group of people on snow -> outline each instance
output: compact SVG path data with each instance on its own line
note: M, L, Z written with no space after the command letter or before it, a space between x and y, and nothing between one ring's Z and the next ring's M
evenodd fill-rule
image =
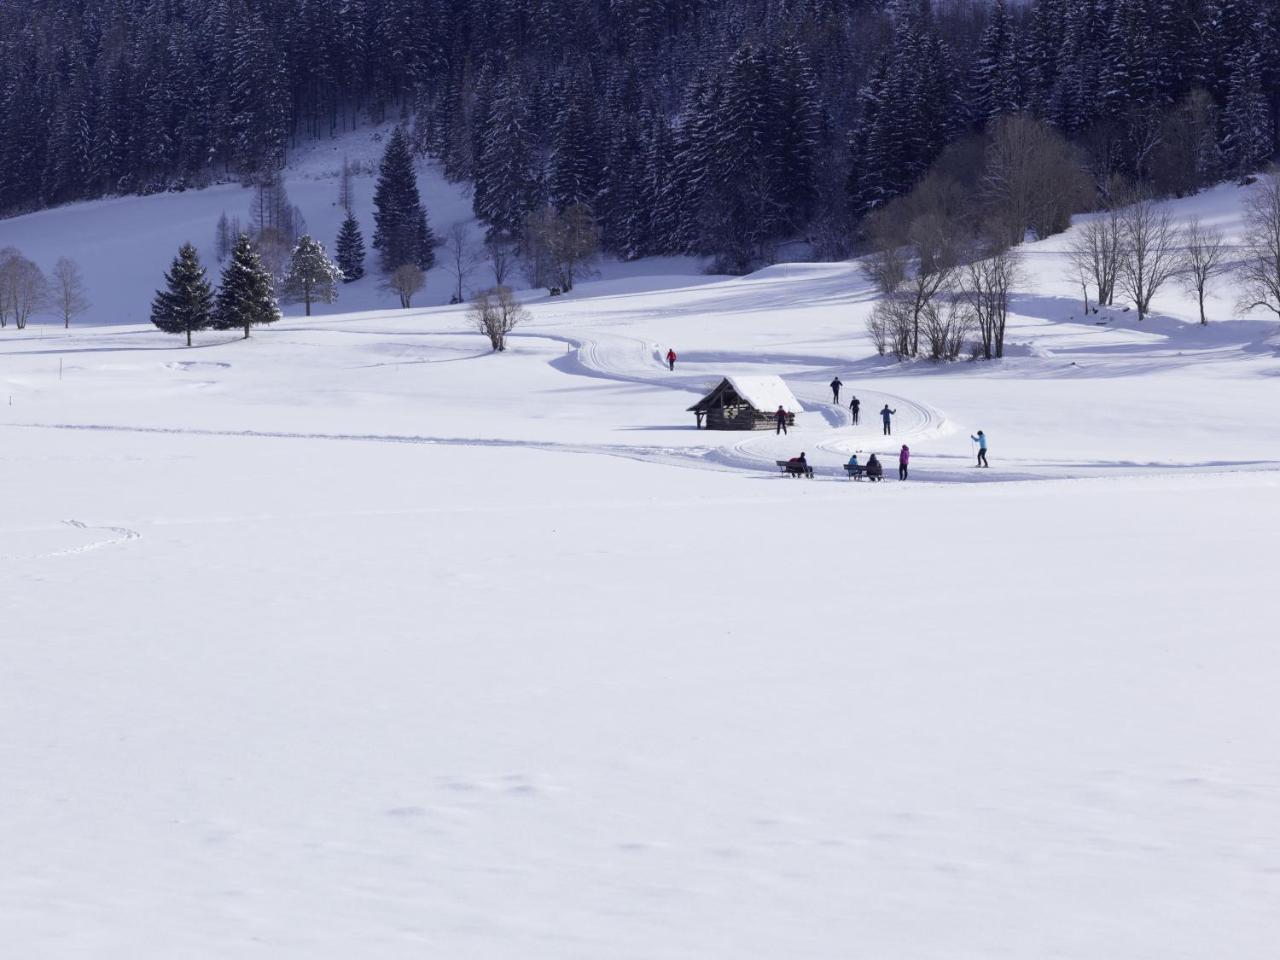
M868 479L877 480L881 479L883 475L883 467L876 454L871 453L863 471ZM909 471L910 449L905 443L900 449L898 466L900 482L908 479ZM861 466L856 450L850 457L846 464L851 467L857 467Z
M971 439L977 446L977 467L988 467L988 440L983 430L979 430ZM910 448L904 443L899 450L899 480L906 481L909 476ZM787 435L789 415L784 406L780 404L775 414L775 435ZM892 418L898 412L886 403L880 412L883 436L892 436ZM883 466L874 453L869 456L865 469L866 476L870 479L877 480L883 476ZM854 395L850 400L849 408L853 425L860 425L860 399ZM832 391L832 403L839 405L839 396L843 383L837 374L829 385ZM669 370L673 371L677 358L676 352L670 347L665 357ZM799 456L789 459L790 463L807 468L806 454L802 451ZM849 466L860 466L856 451L847 462Z

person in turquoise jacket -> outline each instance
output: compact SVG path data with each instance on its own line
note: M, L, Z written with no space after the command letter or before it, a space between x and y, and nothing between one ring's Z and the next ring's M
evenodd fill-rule
M987 461L988 443L986 436L982 430L978 430L976 436L972 436L971 440L975 441L978 445L977 460L977 466L984 467L990 467Z

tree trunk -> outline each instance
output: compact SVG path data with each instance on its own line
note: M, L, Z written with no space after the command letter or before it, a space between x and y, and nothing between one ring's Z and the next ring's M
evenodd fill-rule
M192 330L189 324L186 329L186 335L187 345L189 348L192 344Z
M246 323L244 326L244 334L243 339L249 339L250 335L250 325Z
M1198 297L1200 317L1200 321L1201 325L1207 325L1207 321L1205 313L1204 302L1204 287L1200 286L1198 290Z

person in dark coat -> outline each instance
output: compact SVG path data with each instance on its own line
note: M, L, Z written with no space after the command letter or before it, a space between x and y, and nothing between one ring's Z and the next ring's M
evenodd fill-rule
M830 384L833 394L833 403L838 404L839 402L839 392L842 385L842 382L837 375Z
M891 435L891 416L896 414L896 410L891 410L886 403L884 407L880 412L883 424L883 435Z
M859 425L860 400L855 396L851 398L850 409L853 425Z
M878 481L882 479L883 473L883 466L874 453L869 457L866 467L866 475L869 480Z
M908 480L908 468L910 456L909 446L903 444L900 450L899 465L899 479L903 481Z
M802 473L806 476L811 476L812 472L807 462L806 453L802 451L799 456L795 457L789 459L788 463L795 467L799 468Z
M781 404L775 414L776 427L775 434L787 434L787 424L788 416L787 412Z
M677 356L673 348L669 348L666 358L669 366L669 370L673 371Z

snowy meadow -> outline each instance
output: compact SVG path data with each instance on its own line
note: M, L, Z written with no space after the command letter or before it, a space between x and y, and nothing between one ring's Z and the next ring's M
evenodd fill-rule
M69 252L83 262L94 308L70 331L46 317L0 332L2 426L0 752L0 935L15 955L35 957L916 958L1271 958L1280 939L1280 746L1274 694L1280 666L1269 605L1280 535L1280 325L1236 310L1229 283L1211 292L1203 328L1194 298L1170 283L1142 322L1120 306L1084 316L1065 260L1072 233L1027 246L1002 361L902 364L875 352L864 329L877 296L855 264L781 264L742 278L706 277L685 259L610 266L563 298L522 291L530 318L495 355L433 274L423 306L395 311L372 277L348 287L339 302L253 332L200 332L192 349L143 322L161 271L183 239L208 249L217 215L249 194L222 186L207 191L78 205L0 222L0 240L42 261ZM804 406L790 433L697 431L688 406L729 375L780 375ZM1243 189L1226 185L1166 208L1239 234ZM892 473L901 444L911 446L911 480L873 485L844 479L849 455L877 453ZM332 235L341 216L322 177L310 203L303 175L289 187L319 237ZM774 463L805 451L815 480L786 480ZM427 193L462 223L465 199L430 181ZM971 435L989 436L991 469L975 470ZM896 410L886 437L876 410Z

